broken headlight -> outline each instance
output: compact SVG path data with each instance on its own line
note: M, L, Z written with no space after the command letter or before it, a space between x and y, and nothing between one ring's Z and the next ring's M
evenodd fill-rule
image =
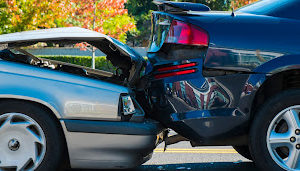
M129 96L131 95L125 95L127 96L123 96L121 97L123 109L123 113L124 115L128 115L132 114L136 112L136 109L135 109L133 101L131 97Z

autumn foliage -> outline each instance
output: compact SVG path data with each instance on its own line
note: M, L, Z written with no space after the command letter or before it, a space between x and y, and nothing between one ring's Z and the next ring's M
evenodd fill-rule
M92 0L71 0L73 8L71 24L80 26L89 29L93 29L94 21L94 12L96 12L95 24L94 30L99 32L124 41L126 38L126 32L135 29L135 23L133 18L128 15L128 11L123 7L127 0L104 0L98 1ZM96 6L96 11L94 10Z
M41 0L0 0L0 33L7 33L20 31L27 30L31 30L41 28L47 28L56 27L60 25L66 18L69 7L68 1L52 0L53 1Z
M127 9L124 8L124 4L127 0L0 0L0 33L7 33L44 28L48 28L68 26L77 26L86 28L106 34L122 41L126 41L126 32L131 31L135 29L135 22L133 18L128 15ZM95 18L95 24L93 23Z
M235 0L231 1L231 6L235 9L239 8L246 5L250 4L256 1L259 1L257 0Z

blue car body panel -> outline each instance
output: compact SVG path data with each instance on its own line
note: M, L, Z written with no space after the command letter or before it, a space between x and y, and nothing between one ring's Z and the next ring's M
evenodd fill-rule
M254 4L258 13L251 11L251 5L234 12L217 12L213 11L203 12L193 12L189 11L184 13L153 12L152 36L148 54L150 66L147 73L157 74L156 68L167 65L176 65L186 63L196 62L198 65L192 68L198 69L196 73L157 79L153 78L148 93L150 104L148 113L153 117L185 137L201 145L240 145L247 144L247 135L254 110L252 108L257 93L267 80L275 75L283 72L295 70L300 68L300 13L293 13L294 8L300 6L300 1L289 0L279 1L273 2L272 8L267 11L259 10L258 6L264 4L267 0ZM209 38L209 44L207 48L200 48L170 45L163 42L171 26L159 25L161 21L174 19L195 25L208 32ZM284 13L284 17L278 16L281 8L287 10L291 7L290 17ZM183 49L183 54L179 53L178 49Z

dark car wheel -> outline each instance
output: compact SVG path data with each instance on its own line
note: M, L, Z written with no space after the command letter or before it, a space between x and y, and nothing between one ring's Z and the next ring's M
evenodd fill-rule
M250 150L252 154L254 161L259 168L265 170L300 170L300 121L299 117L300 107L300 90L296 89L294 90L288 90L281 93L273 97L265 103L262 106L256 114L251 128L250 137Z
M42 171L59 170L66 163L66 150L62 132L54 117L48 112L38 105L21 101L6 101L0 103L0 170L4 170L14 168L17 170L38 170Z
M234 149L241 155L245 158L249 160L252 160L252 157L250 153L249 146L245 145L243 146L233 146Z

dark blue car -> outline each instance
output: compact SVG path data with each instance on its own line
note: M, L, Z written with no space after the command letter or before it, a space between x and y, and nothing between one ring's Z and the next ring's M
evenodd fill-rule
M192 146L217 145L231 145L242 155L254 161L259 168L266 170L300 170L300 121L299 117L300 107L300 0L263 0L232 12L223 12L211 11L209 7L201 4L170 2L157 2L160 11L153 12L152 21L152 34L148 54L148 63L146 69L146 77L139 82L144 91L137 91L137 98L149 116L161 122L165 126L174 130L179 134L166 138L167 145L183 140L191 141Z

